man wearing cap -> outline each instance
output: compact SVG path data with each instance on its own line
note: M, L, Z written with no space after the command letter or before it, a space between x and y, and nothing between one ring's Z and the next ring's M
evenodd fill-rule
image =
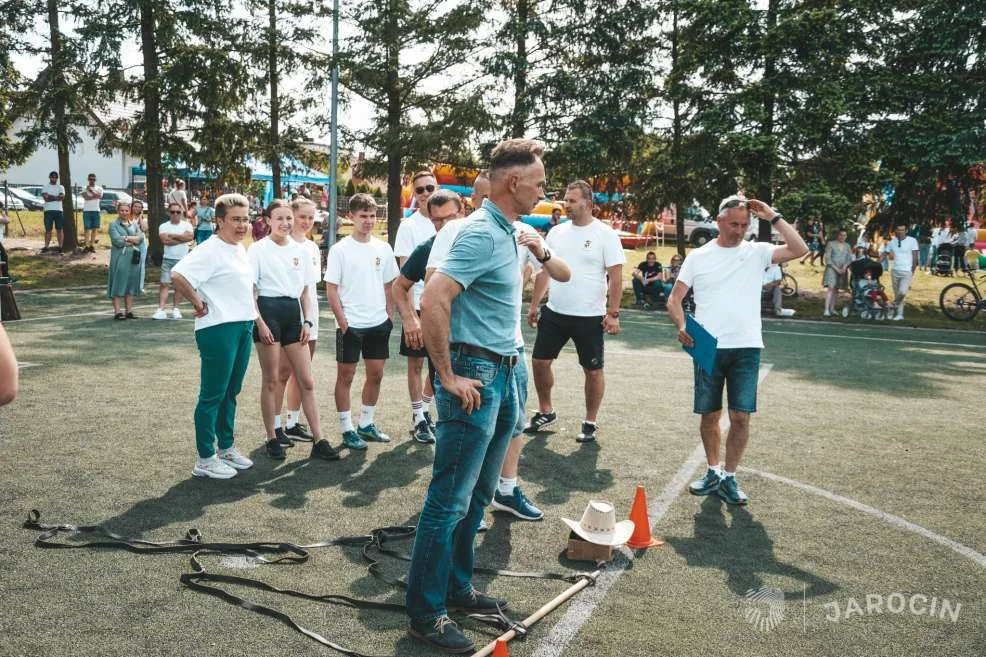
M63 240L63 225L64 219L62 203L65 195L64 187L58 183L59 174L56 170L49 173L49 183L42 187L42 197L45 201L43 217L45 233L43 253L49 251L49 245L51 241L53 227L56 232L58 246L53 250L60 251Z
M694 338L687 333L682 303L690 288L694 291L697 321L718 341L713 373L707 373L694 363L694 413L701 415L700 430L708 465L706 475L689 485L689 492L700 497L714 493L729 504L745 505L748 499L738 486L735 473L749 437L750 414L755 412L760 358L763 346L760 314L763 271L769 266L801 257L808 252L807 246L795 228L774 209L759 200L730 195L720 203L717 219L720 236L693 252L685 259L668 302L669 313L678 330L678 339L684 346L694 346ZM761 221L769 221L777 230L785 244L780 246L744 240L753 213ZM728 407L730 426L726 444L725 469L719 463L721 438L719 427L724 386L728 386Z
M491 194L458 235L445 260L428 281L421 303L424 341L436 369L437 442L431 480L417 528L408 577L407 600L411 636L445 652L472 652L475 646L448 617L449 608L472 612L494 612L506 603L479 593L472 585L475 536L485 509L492 499L503 459L517 420L518 406L514 368L517 363L515 331L518 314L519 248L529 248L540 261L548 258L538 237L527 235L515 241L513 224L520 215L529 213L544 194L543 146L534 140L512 139L501 143L492 151L490 171Z

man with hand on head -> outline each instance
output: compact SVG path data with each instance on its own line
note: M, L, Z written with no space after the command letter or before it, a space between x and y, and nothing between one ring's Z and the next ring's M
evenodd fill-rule
M687 332L682 302L690 289L694 290L697 321L718 341L714 372L707 373L694 363L694 413L701 415L700 430L709 468L703 477L689 485L689 493L700 497L715 493L728 504L745 505L749 501L736 482L735 473L749 438L750 415L755 412L762 340L760 311L763 274L768 266L799 258L808 253L808 247L796 229L774 209L759 200L730 195L720 203L717 220L720 233L716 239L693 251L684 261L668 302L668 312L678 331L678 339L684 346L694 346L694 339ZM784 244L777 247L769 243L745 241L752 214L776 228ZM721 438L719 426L723 389L728 388L729 431L726 446L725 470L719 464Z

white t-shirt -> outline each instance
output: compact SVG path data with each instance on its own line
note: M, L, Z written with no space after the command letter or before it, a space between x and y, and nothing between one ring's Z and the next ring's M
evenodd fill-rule
M388 319L384 286L394 280L399 273L393 250L388 243L372 236L368 242L358 242L349 235L332 246L328 252L325 282L338 285L338 291L347 323L354 328L369 328L378 326Z
M311 272L312 276L307 282L311 289L311 293L315 296L317 288L319 282L323 280L321 265L321 256L319 246L312 240L306 239L302 242L298 242L306 251L311 262L312 271Z
M166 197L166 203L169 205L173 203L179 204L183 210L188 208L188 203L187 196L184 190L180 190L176 188L170 191Z
M208 314L195 320L195 331L224 323L255 320L256 314L253 293L253 272L246 250L242 244L230 244L214 235L199 245L171 269L185 278L208 306Z
M42 187L42 193L46 193L52 196L64 195L64 188L62 185L54 184L47 184ZM44 202L44 211L63 211L62 200L53 200Z
M780 281L784 278L780 267L777 263L766 268L763 278L763 285L777 281Z
M444 262L456 238L469 220L468 217L453 220L446 222L436 236L429 254L429 258L427 262L426 269L438 269Z
M91 189L87 187L86 190L99 195L98 197L84 200L83 212L96 212L100 211L100 198L103 193L103 188L98 185L94 185Z
M311 271L312 265L307 249L289 237L285 245L279 245L268 236L250 245L248 253L257 289L257 296L300 298L307 283L316 275Z
M688 255L682 264L677 281L693 288L696 305L696 318L718 341L718 348L763 348L761 329L761 293L765 270L770 264L775 247L767 243L742 241L739 246L730 248L721 247L713 240Z
M527 247L518 245L518 256L519 273L521 280L521 285L517 287L517 291L516 298L518 307L521 308L518 318L516 330L516 347L519 349L524 347L525 343L522 331L523 315L523 274L529 262L533 265L535 273L541 269L542 265ZM532 233L537 235L537 231L532 227L519 220L513 223L515 240L524 232ZM442 232L446 230L444 226Z
M159 229L159 234L181 235L187 232L191 233L194 229L188 221L181 220L176 224L169 221L160 224ZM182 258L188 254L189 250L188 242L176 245L165 245L163 251L163 258L177 260Z
M553 311L564 315L588 317L605 315L607 302L607 282L606 269L611 266L625 264L626 260L618 234L611 228L596 218L587 226L577 226L571 221L557 225L549 232L546 241L548 248L566 261L572 272L570 281L563 283L554 280L550 280L548 307Z
M902 241L894 237L884 246L883 251L886 253L893 253L893 262L892 269L895 271L903 271L908 272L912 271L913 265L913 258L912 253L917 252L919 248L918 242L912 236L906 236Z
M416 210L412 215L403 220L398 228L393 251L394 255L399 258L410 256L417 246L437 233L431 221ZM420 310L420 299L424 289L424 281L419 281L414 286L413 300L415 309Z

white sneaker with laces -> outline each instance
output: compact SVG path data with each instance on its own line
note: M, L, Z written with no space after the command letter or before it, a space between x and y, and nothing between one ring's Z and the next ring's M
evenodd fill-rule
M175 320L179 320L182 319L182 315L179 309L177 308L173 308L171 312L171 319Z
M848 305L844 305L841 312L842 317L844 318L848 317L849 313L849 307Z
M164 320L168 319L168 315L163 309L159 308L153 315L152 318L154 320Z
M253 461L242 455L234 446L219 452L219 458L222 462L231 467L238 470L248 469L254 465Z
M197 460L192 472L193 476L200 477L206 477L220 479L229 479L234 477L238 471L214 455L208 459L201 459Z

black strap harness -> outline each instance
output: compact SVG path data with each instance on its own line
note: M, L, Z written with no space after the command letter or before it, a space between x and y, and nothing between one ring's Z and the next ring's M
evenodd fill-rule
M360 609L371 609L406 613L406 607L402 604L365 600L341 594L314 594L292 589L280 588L252 578L207 572L201 557L217 555L246 557L253 563L264 565L284 564L297 565L306 563L310 558L309 550L328 547L356 547L367 566L368 573L388 585L399 588L407 588L404 580L388 578L380 571L381 555L408 562L411 557L389 545L394 542L407 541L415 536L416 527L392 526L375 529L366 535L341 537L304 545L287 542L252 542L246 543L206 542L198 528L190 528L183 539L164 541L152 541L122 536L101 525L46 524L41 522L41 511L31 510L23 528L41 532L34 541L36 547L48 549L69 549L92 548L116 549L141 554L190 553L190 571L179 575L180 582L190 589L216 597L229 603L277 620L315 641L344 655L352 657L374 657L334 642L300 624L289 615L277 609L252 602L223 589L218 584L232 584L308 600ZM555 580L571 583L587 580L593 586L596 578L590 573L526 572L476 567L475 573L513 577ZM498 609L496 613L468 614L469 618L491 626L502 633L513 629L522 638L529 630L521 623L511 619ZM60 542L58 538L94 533L102 538L79 542Z

